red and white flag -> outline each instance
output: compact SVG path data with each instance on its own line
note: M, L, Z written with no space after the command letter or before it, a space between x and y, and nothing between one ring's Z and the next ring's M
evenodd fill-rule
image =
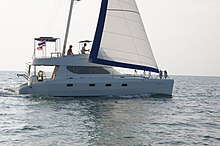
M46 45L46 41L45 40L41 40L38 44L37 50L38 49L39 50L43 50L43 47L47 46Z

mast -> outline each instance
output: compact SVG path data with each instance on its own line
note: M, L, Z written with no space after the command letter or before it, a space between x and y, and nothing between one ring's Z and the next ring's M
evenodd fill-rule
M66 46L68 37L70 24L71 20L72 12L73 8L74 0L71 0L69 13L67 25L66 30L64 43L63 48L62 56L64 56L66 51ZM80 0L76 0L78 1Z

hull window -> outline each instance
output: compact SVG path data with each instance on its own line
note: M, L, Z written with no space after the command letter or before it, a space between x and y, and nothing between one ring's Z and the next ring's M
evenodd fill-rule
M89 87L95 87L95 84L89 84Z
M106 87L111 87L113 85L109 84L106 84Z
M122 84L122 87L127 87L129 85L125 84Z
M73 84L67 84L67 87L73 87Z

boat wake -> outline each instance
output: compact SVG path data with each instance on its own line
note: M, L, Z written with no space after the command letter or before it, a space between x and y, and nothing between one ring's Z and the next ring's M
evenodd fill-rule
M122 98L129 99L134 98L171 98L173 97L169 95L159 94L139 94L135 95L123 95L119 97Z
M2 97L6 96L17 95L18 94L18 90L15 88L0 88L0 95L1 97L4 96Z

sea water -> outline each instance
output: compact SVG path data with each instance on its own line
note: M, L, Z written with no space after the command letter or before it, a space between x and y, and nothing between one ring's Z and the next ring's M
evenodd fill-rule
M203 145L220 146L220 77L207 77L185 76L172 76L175 80L175 84L172 98L134 96L125 97L73 98L35 97L18 94L18 88L25 80L16 76L17 72L0 72L0 146L68 146L84 146L88 145L95 146L140 146L144 145L148 146L161 145L194 145L202 146Z

